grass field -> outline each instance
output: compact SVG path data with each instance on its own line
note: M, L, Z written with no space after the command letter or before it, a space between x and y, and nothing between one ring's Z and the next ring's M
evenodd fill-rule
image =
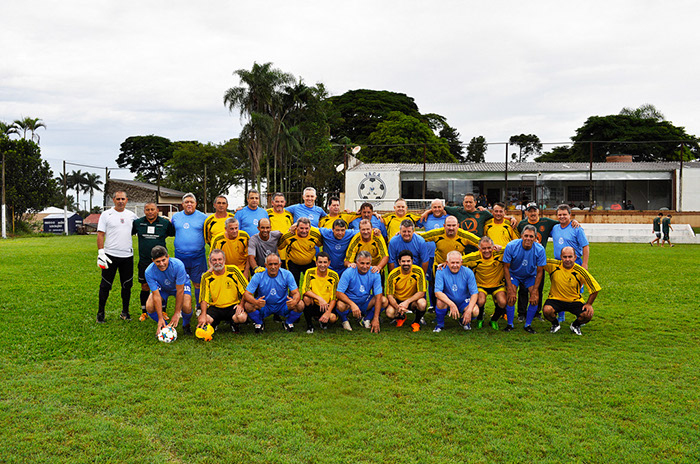
M596 303L595 319L583 328L584 337L571 335L567 323L557 335L549 334L546 323L535 321L536 336L526 334L519 323L511 334L484 329L465 333L452 322L444 332L435 335L430 324L419 333L384 325L380 334L331 328L327 333L286 333L271 321L265 334L256 337L248 325L240 336L221 330L211 343L183 336L170 346L156 341L153 322L119 321L119 292L111 292L105 325L94 323L99 280L94 237L17 238L0 242L0 289L2 372L0 462L72 462L419 463L483 462L696 463L700 460L699 355L700 247L679 245L667 250L632 244L592 244L591 270L603 287ZM132 313L138 315L138 292L133 290Z

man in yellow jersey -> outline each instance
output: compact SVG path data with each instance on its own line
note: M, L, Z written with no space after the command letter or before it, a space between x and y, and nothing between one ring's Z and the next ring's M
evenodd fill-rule
M477 247L479 242L479 237L472 233L459 228L459 224L456 216L448 216L445 220L444 227L421 233L419 234L428 242L435 242L436 246L434 262L436 266L446 262L447 255L450 251L457 250L463 255L469 246Z
M278 247L280 251L284 250L287 255L287 268L292 274L296 282L298 283L302 274L308 269L314 266L314 260L316 253L316 247L321 247L323 242L320 233L317 228L311 226L310 220L305 217L301 217L280 239Z
M230 323L233 333L239 333L238 324L246 323L247 317L242 298L248 282L238 266L226 265L227 256L222 249L215 249L210 252L209 260L210 270L202 275L200 297L201 313L198 318L198 327L202 327L206 324L210 324L216 329L219 323L223 321Z
M307 325L307 334L314 333L313 319L318 319L320 328L325 330L329 324L336 322L338 316L333 312L337 302L336 297L336 293L339 277L337 273L329 268L330 264L330 255L322 250L316 257L316 266L307 270L302 278L300 288L304 309L304 314Z
M211 246L212 249L220 249L225 252L226 260L226 265L234 265L243 272L247 279L251 273L249 271L250 267L248 257L248 247L249 237L247 233L239 230L239 222L233 216L225 220L225 230L213 238Z
M420 221L421 217L422 216L407 212L407 202L402 198L398 198L394 204L394 212L386 214L382 218L387 230L387 240L389 240L396 235L400 233L401 222L405 219L409 219L414 222L414 225Z
M211 246L211 242L213 238L223 232L225 227L225 220L230 217L234 217L234 213L227 212L228 202L225 196L219 194L214 201L214 206L215 212L206 218L204 225L204 236L206 244Z
M319 228L325 228L332 229L335 220L342 219L346 224L345 228L348 228L349 224L358 217L357 213L345 211L341 213L340 204L340 199L333 195L328 202L328 214L319 220Z
M488 295L491 295L495 305L495 311L489 323L494 330L498 330L498 320L506 313L506 291L502 258L503 254L503 250L494 251L494 244L492 239L486 235L479 240L479 250L463 256L463 265L469 267L474 272L476 279L478 291L478 295L477 304L479 308L479 314L477 318L477 328L481 328L483 324L484 308Z
M551 286L548 298L545 302L543 308L544 317L552 323L550 333L556 333L560 328L560 323L557 316L559 312L566 311L572 313L577 317L571 325L570 330L577 335L582 335L581 330L582 325L591 321L594 313L593 304L601 287L592 275L584 268L575 263L576 255L573 247L568 246L561 249L561 260L548 259L545 268L550 277ZM581 290L584 285L589 292L588 299L584 300Z
M381 272L385 267L389 260L387 245L381 233L373 233L372 225L370 220L363 219L359 224L360 233L355 235L348 246L345 262L345 266L353 269L356 265L356 256L361 251L368 251L371 256L371 272L376 273Z
M484 236L489 236L493 241L497 245L504 247L512 240L520 238L518 231L511 225L510 221L505 221L505 204L501 202L498 202L493 205L492 215L493 213L493 218L487 220L484 226Z
M283 194L279 192L272 195L272 208L268 208L267 211L271 225L271 230L280 232L284 234L287 232L294 222L293 216L290 212L285 210L286 200Z
M426 311L427 303L425 298L426 292L426 286L425 273L421 267L413 264L413 253L409 250L402 250L398 255L399 266L390 272L387 278L385 295L389 302L386 311L387 317L396 320L397 327L402 327L406 319L405 315L409 309L414 312L414 321L411 325L414 333L420 330L420 322Z

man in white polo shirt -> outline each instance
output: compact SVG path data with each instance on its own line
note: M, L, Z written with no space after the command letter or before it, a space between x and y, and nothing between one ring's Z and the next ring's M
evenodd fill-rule
M133 282L133 273L132 222L137 219L137 215L132 211L126 210L127 196L124 191L116 191L113 197L114 207L101 214L97 229L97 245L98 251L97 264L102 270L101 280L99 290L99 298L97 318L98 323L105 323L105 306L117 272L119 270L121 289L122 305L121 320L130 321L129 304Z

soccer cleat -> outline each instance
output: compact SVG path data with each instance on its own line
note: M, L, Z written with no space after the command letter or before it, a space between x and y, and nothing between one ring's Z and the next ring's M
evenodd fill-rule
M307 327L306 333L309 334L313 334L314 332L314 327L309 327L308 329Z
M503 329L503 332L510 332L514 330L514 327L511 325L507 325L506 328Z
M536 334L537 332L530 326L525 326L524 329L525 332L532 334Z
M105 323L105 315L104 311L98 311L96 321L98 323Z
M371 323L369 320L365 319L363 319L362 321L361 319L361 324L364 328L369 329L371 328Z
M434 306L430 306L427 308L427 312L430 313L434 313L435 311L435 310Z
M518 322L524 322L526 320L525 316L518 316Z
M274 314L273 317L273 321L276 322L283 322L282 318L277 314Z
M405 317L400 319L396 319L396 327L399 328L403 326L406 321Z
M582 334L581 330L579 326L574 326L573 323L572 324L570 327L571 332L575 334L576 335L581 336Z
M352 328L349 322L350 321L343 321L342 324L343 329L344 329L347 331L352 331Z
M442 331L444 327L436 326L433 330L434 333L438 333Z
M167 313L165 312L163 312L163 318L166 322L167 321L170 319ZM196 315L199 316L199 314ZM200 312L201 314L201 309Z
M196 309L195 313L198 318L201 314L201 308L196 308Z
M128 311L124 311L120 314L120 318L123 320L128 322L132 320Z
M260 334L263 332L263 328L262 324L254 324L255 332L256 334Z
M183 325L183 333L186 334L191 335L192 333L192 331L190 326L189 324L187 325Z
M420 321L418 322L422 325L426 325L427 323L424 317L421 317Z
M553 323L551 328L550 329L550 333L554 334L560 330L561 326L557 320L556 324Z
M294 330L294 325L292 324L288 324L285 322L284 324L283 322L283 326L285 330L285 331L289 332L293 332Z
M483 320L479 319L478 321L477 319L477 327L478 329L482 329L483 325Z
M418 323L414 323L410 325L412 326L411 327L413 332L417 332L420 331L420 324Z
M147 317L147 313L142 313L139 318L139 322L140 321L142 322L146 320L148 316Z
M240 334L240 329L238 324L236 323L231 323L230 328L231 326L231 331L236 334Z
M493 330L499 330L498 322L496 321L490 321L490 325Z
M328 326L328 323L324 323L319 321L319 325L322 330L327 330Z
M472 328L471 329L471 324L469 323L463 325L463 329L466 331L470 331Z

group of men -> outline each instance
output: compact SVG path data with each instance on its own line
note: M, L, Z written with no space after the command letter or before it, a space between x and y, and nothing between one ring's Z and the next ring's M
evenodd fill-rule
M105 304L118 269L120 276L122 303L121 319L130 320L129 302L133 276L132 234L138 235L139 251L138 276L141 286L141 320L154 319L159 330L167 325L176 327L182 318L184 333L191 333L190 320L196 313L198 327L228 323L234 332L240 332L240 325L250 320L257 334L264 331L266 317L273 316L290 332L303 314L307 333L315 332L314 320L322 330L339 321L345 330L352 331L352 320L373 332L379 332L381 311L399 328L412 313L411 330L420 332L427 311L435 309L435 333L444 330L448 315L466 330L482 327L487 296L491 295L496 308L488 324L497 331L501 317L506 319L505 331L514 330L516 300L519 318L527 332L534 333L531 322L541 312L557 332L566 310L576 316L570 330L580 336L580 327L593 317L592 304L600 288L588 271L588 243L582 230L571 218L571 210L564 204L557 211L558 221L539 217L539 208L534 204L527 207L527 219L521 221L505 215L505 204L495 203L491 212L477 205L473 194L465 195L462 207L446 207L438 199L421 215L409 214L405 199L396 200L393 213L382 216L374 212L372 203L363 203L358 212L341 211L339 198L330 198L327 213L316 205L316 191L310 187L303 191L303 203L287 206L284 194L274 194L271 209L261 209L259 193L252 189L247 195L247 205L234 213L229 212L227 199L221 195L214 200L214 213L208 216L196 209L196 197L190 193L183 196L183 209L168 220L159 216L155 203L146 204L141 219L126 209L126 192L114 192L114 207L102 214L98 227L98 265L102 268L97 323L105 320ZM543 272L548 272L552 283L549 298L542 304ZM554 260L546 260L545 247L551 234L554 241ZM175 257L168 256L165 239L174 235ZM166 310L169 296L176 300L170 318ZM583 285L589 289L589 299L583 300Z
M657 217L653 221L653 232L656 238L650 242L650 245L654 246L655 242L659 246L664 246L668 242L670 248L674 246L670 240L670 233L673 229L671 225L672 215L668 214L664 217L663 213L659 212Z

